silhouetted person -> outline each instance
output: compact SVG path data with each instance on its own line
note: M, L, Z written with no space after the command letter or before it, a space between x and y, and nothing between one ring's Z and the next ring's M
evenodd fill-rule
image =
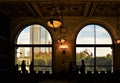
M85 65L84 60L81 60L81 65L80 70L81 74L85 74Z
M18 64L16 64L15 67L15 71L17 74L18 70Z
M23 60L21 64L21 69L22 73L27 73L25 60Z
M70 61L69 70L69 74L72 74L73 72L73 65L72 61Z
M62 74L65 74L66 72L66 64L64 60L62 62L62 67L61 65L62 69Z
M34 73L34 65L32 60L29 67L30 73Z

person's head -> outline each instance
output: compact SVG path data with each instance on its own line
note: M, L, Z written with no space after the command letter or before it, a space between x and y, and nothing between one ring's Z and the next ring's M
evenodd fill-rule
M84 60L81 60L82 63L84 63Z
M22 63L25 64L25 60L23 60Z
M71 64L73 64L71 60L70 63Z
M62 62L63 63L65 63L64 59Z

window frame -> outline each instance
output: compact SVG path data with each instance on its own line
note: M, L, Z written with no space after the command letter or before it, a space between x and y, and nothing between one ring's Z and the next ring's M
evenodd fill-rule
M47 30L50 35L51 38L51 43L50 44L41 44L39 43L39 44L17 44L17 41L19 36L25 28L28 28L28 27L23 27L22 30L19 30L19 32L17 33L18 35L16 36L16 42L15 42L14 47L15 47L15 66L17 63L16 63L16 60L17 60L17 48L22 47L24 48L24 47L27 47L32 49L32 52L31 52L32 53L32 58L31 58L31 61L33 61L34 62L34 48L39 47L42 48L42 47L47 48L50 47L51 48L51 54L52 54L53 44L52 44L52 37L49 31L47 30L48 29L41 25L40 24L32 24L28 26L32 26L32 25L39 25L39 26L42 26L44 29ZM51 63L52 63L51 66L47 66L45 65L43 66L43 65L34 65L34 67L39 66L39 67L51 67L51 71L48 72L52 73L52 67L53 65L52 64L53 64L53 55L52 55L52 60L51 60ZM30 64L29 65L26 65L26 67L29 67L30 66ZM42 71L44 73L46 72L46 70L45 71L44 70ZM39 71L35 71L37 74ZM18 65L20 67L20 65ZM33 27L32 27L33 28ZM48 71L48 70L47 70Z
M96 49L97 49L97 47L103 47L104 48L104 47L110 47L112 49L112 65L99 65L100 66L104 67L104 66L110 66L112 69L111 69L111 72L113 72L113 56L115 56L113 55L113 47L115 46L113 45L113 39L112 39L112 35L111 35L109 30L107 30L107 28L104 27L105 27L99 24L93 23L92 24L88 24L84 26L79 31L76 37L76 45L75 46L76 46L75 51L79 46L80 48L89 47L94 49L94 58L93 59L94 59L94 65L93 66L94 67L94 72L93 73L95 73L97 70L96 70L96 66L98 66L98 65L96 65ZM101 26L101 28L105 29L108 33L110 35L111 38L112 44L77 44L77 38L81 30L84 29L84 27L91 25L96 26L96 25ZM77 65L77 61L76 64L79 69L81 65ZM88 65L85 65L86 68ZM95 35L94 37L96 37ZM76 58L76 57L75 57ZM76 59L75 59L76 60ZM89 71L88 71L89 72ZM87 73L87 72L86 73Z

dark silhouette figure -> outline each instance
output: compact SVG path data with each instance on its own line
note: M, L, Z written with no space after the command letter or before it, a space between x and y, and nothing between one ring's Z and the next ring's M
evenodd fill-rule
M65 74L66 72L66 64L64 60L62 62L62 67L61 65L62 69L62 73Z
M71 83L71 80L74 76L73 77L74 71L73 67L74 69L73 62L71 60L68 68L68 76L69 80L68 78L69 83Z
M72 74L73 72L73 65L72 61L70 61L69 70L69 74Z
M23 60L21 64L21 69L22 73L25 73L23 74L27 73L25 60Z
M34 65L32 60L29 67L30 73L34 73Z
M14 68L14 73L16 74L20 74L21 72L19 69L19 65L17 63Z
M84 60L81 60L81 65L80 70L81 74L85 74L85 65Z
M18 71L18 64L16 64L14 69L16 74Z

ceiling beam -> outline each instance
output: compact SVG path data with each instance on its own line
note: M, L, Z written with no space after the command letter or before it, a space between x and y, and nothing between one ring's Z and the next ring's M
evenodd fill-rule
M41 17L42 17L42 13L41 13L39 8L36 3L32 2L34 3L31 3L32 6L37 14Z
M31 11L34 16L37 16L30 4L26 3L26 5L30 11Z
M90 11L88 16L92 16L96 8L97 4L98 3L93 3L91 10L92 11Z
M91 2L88 2L86 5L85 9L84 16L87 16L89 12L91 4Z
M70 0L72 1L66 0L61 0L58 2L66 2L70 3L74 2L78 3L76 2L91 2L96 1L94 2L105 1L120 1L120 0ZM51 0L0 0L0 2L38 2L36 1L45 2L51 2Z

